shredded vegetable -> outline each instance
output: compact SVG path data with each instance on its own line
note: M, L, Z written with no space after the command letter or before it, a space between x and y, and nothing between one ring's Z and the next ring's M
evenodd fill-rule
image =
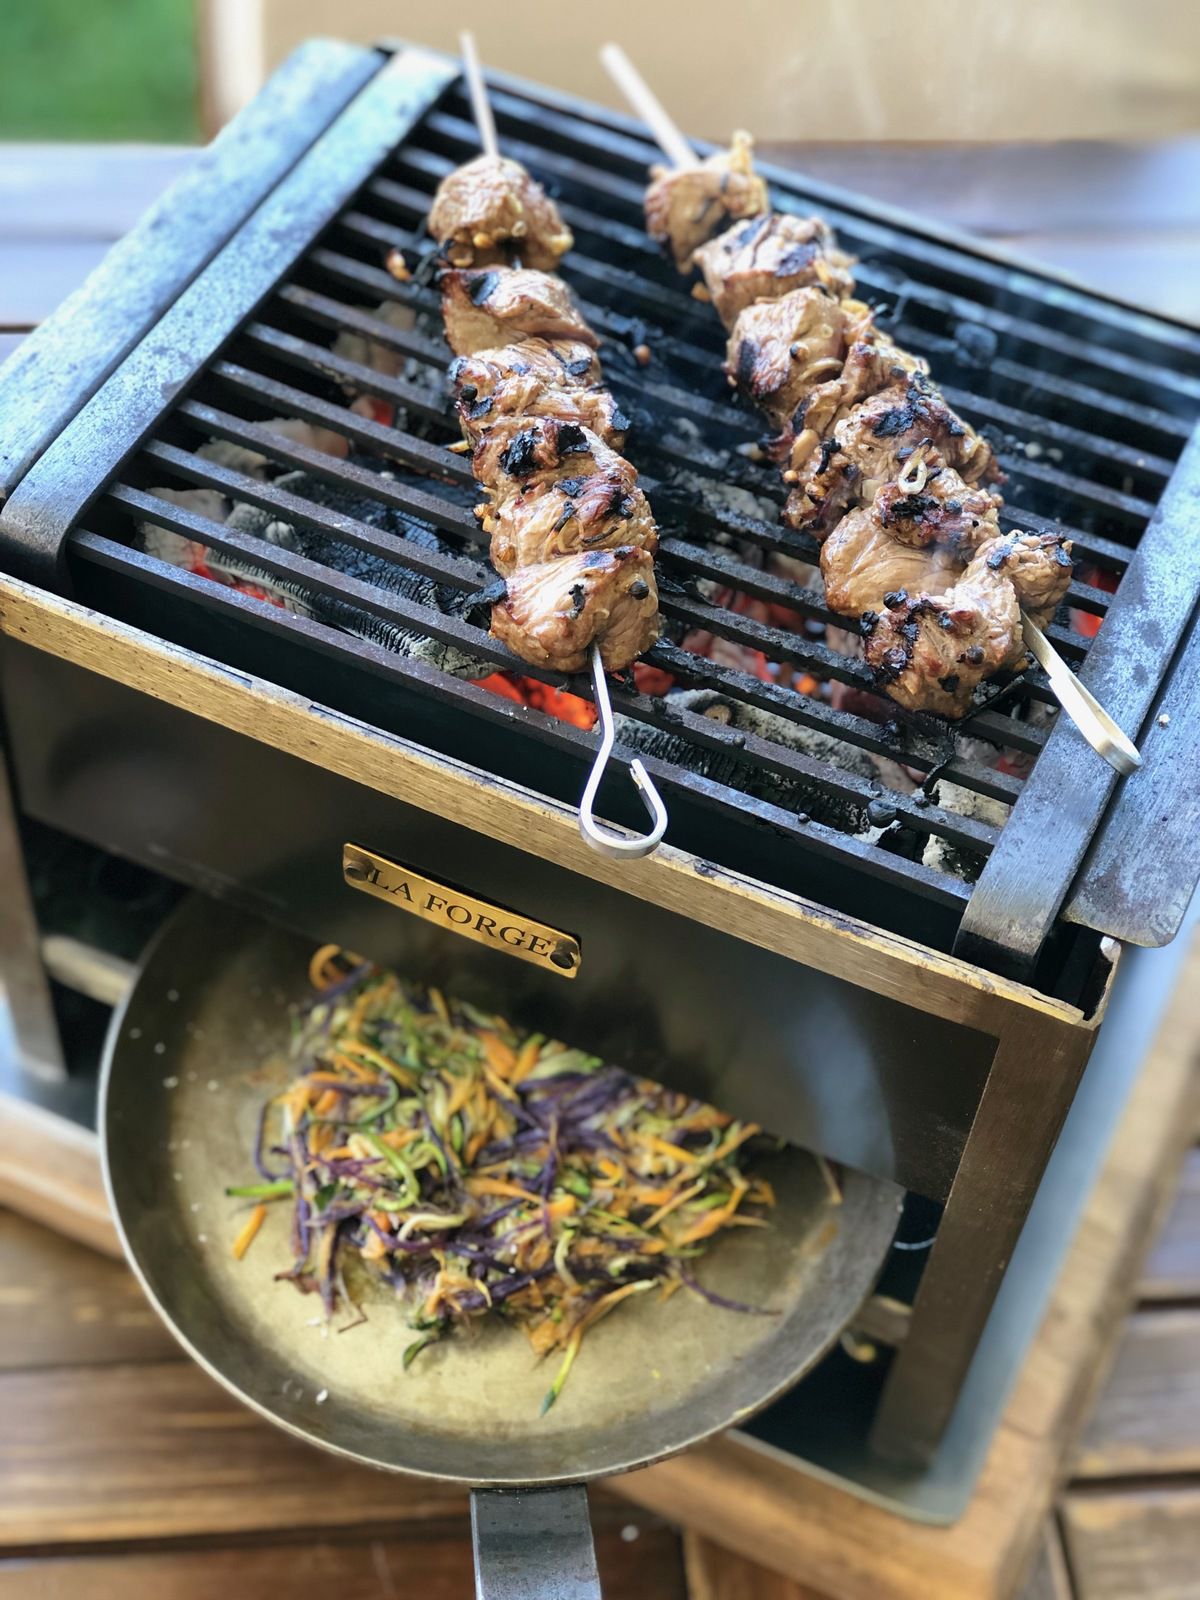
M290 1200L292 1263L281 1275L320 1293L328 1316L353 1301L344 1274L355 1257L401 1295L416 1337L402 1354L405 1368L429 1345L489 1314L522 1328L537 1355L560 1358L542 1410L555 1402L588 1330L623 1302L655 1290L663 1300L682 1287L729 1311L770 1314L706 1291L692 1274L696 1260L722 1229L766 1225L762 1212L775 1202L769 1183L743 1169L758 1128L539 1035L522 1035L505 1022L432 990L423 991L330 946L316 952L309 971L317 996L294 1030L295 1079L262 1108L254 1156L261 1182L232 1186L229 1195L258 1203L233 1245L240 1258L253 1240L268 1206Z

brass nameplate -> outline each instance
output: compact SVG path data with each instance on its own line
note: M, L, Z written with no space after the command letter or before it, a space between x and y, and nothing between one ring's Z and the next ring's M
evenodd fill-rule
M343 846L343 872L347 883L394 906L459 935L540 966L563 978L575 978L581 962L581 950L575 937L425 877L393 861L350 843Z

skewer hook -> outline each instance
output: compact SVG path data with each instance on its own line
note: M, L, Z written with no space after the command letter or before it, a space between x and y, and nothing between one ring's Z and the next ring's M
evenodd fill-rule
M666 832L668 817L664 803L640 758L635 758L630 765L631 776L654 827L645 836L620 833L596 821L593 809L598 791L615 744L615 727L605 672L598 645L593 644L590 659L595 702L599 718L601 742L580 802L579 823L581 835L592 848L609 858L630 860L649 855L657 848Z

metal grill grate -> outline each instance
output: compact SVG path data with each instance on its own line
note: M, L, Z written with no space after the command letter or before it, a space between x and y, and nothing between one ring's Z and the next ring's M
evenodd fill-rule
M497 697L439 664L435 653L400 653L383 630L397 628L494 669L549 679L503 650L461 602L490 582L467 462L453 452L434 290L393 279L382 266L390 247L426 248L421 227L439 178L477 150L467 104L456 83L369 178L193 382L70 537L71 564L82 593L141 620L154 592L164 599L163 627L234 662L245 661L249 638L280 647L271 670L311 691L325 662L328 703L361 712L370 699L344 685L383 684L426 707L419 736L454 755L471 751L472 730L500 729L508 751L496 768L568 797L593 749L588 733ZM761 870L766 839L775 881L945 945L973 895L971 880L1021 814L1021 795L1055 725L1044 713L1051 697L1039 671L999 691L956 730L925 716L876 720L866 700L838 705L792 685L797 673L870 693L867 669L824 635L824 623L846 631L819 592L766 565L773 553L813 563L817 546L774 520L782 486L740 448L758 437L760 420L731 401L720 374L720 330L642 233L640 195L653 148L624 121L504 82L493 93L502 144L556 195L577 242L561 268L600 335L606 378L637 425L628 446L661 527L662 608L671 634L647 658L683 688L710 690L733 708L726 721L627 686L612 696L634 739L653 731L648 763L690 842L716 861ZM943 241L785 174L772 173L774 198L782 210L821 210L859 261L857 281L897 339L928 358L950 401L997 442L1008 474L1006 527L1063 530L1074 539L1078 574L1050 635L1068 660L1082 662L1091 642L1077 622L1122 605L1122 578L1200 412L1200 337ZM139 548L131 530L145 522L199 543L315 599L309 615L294 613L168 564ZM155 496L155 486L208 488L309 535L301 552ZM212 438L248 447L299 479L280 485L197 454ZM333 430L351 443L347 461L286 438L265 424L285 415ZM704 632L762 655L772 672L760 677L681 643ZM342 334L367 340L405 363L392 377L331 348ZM714 600L711 584L791 612L794 628L763 621ZM396 426L348 410L351 392L397 408ZM993 820L943 803L955 791L1000 804ZM765 502L762 515L740 511L720 486L731 484ZM385 319L384 303L413 311L412 327ZM896 776L901 768L929 781L914 793ZM347 569L346 551L365 557L364 576ZM653 353L646 369L630 353L644 341ZM347 633L347 613L375 624ZM1109 792L1097 779L1096 819ZM902 893L871 900L878 884Z

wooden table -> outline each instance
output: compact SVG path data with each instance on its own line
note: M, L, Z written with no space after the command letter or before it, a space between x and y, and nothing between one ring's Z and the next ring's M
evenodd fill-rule
M812 1480L793 1491L724 1441L640 1475L597 1497L600 1561L609 1600L628 1594L718 1600L816 1600L820 1596L954 1600L1011 1593L1033 1540L1042 1538L1041 1561L1025 1600L1181 1600L1200 1591L1200 1150L1191 1153L1173 1214L1125 1325L1112 1379L1088 1423L1055 1515L1042 1526L1060 1460L1078 1424L1115 1310L1129 1291L1146 1228L1167 1194L1169 1170L1184 1141L1179 1119L1197 1025L1198 955L1169 1025L1156 1075L1136 1096L966 1517L953 1529L919 1528ZM386 1478L318 1456L245 1413L177 1352L157 1326L124 1268L11 1216L0 1215L0 1597L153 1595L189 1600L218 1595L360 1596L465 1595L470 1587L464 1500L456 1491ZM933 196L941 219L1038 252L1109 290L1200 321L1200 142L1146 150L881 150L828 146L782 152L813 172L895 202ZM187 159L178 150L0 149L0 355L64 296ZM718 1529L735 1554L676 1524ZM797 1545L797 1513L811 1532Z

